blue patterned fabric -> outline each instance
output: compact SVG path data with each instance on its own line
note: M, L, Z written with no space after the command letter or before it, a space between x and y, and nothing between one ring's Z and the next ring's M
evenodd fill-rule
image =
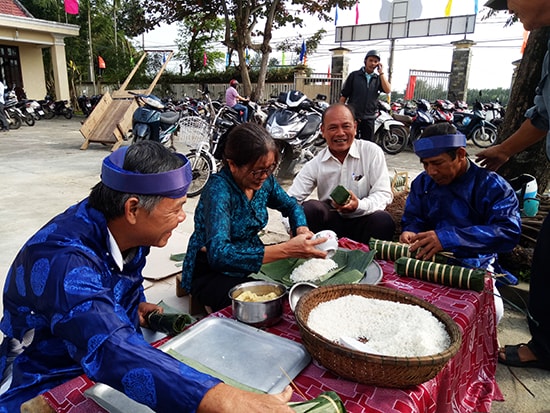
M210 376L200 373L151 346L144 340L139 327L138 306L144 299L141 274L149 247L135 249L135 254L120 271L109 251L109 236L106 222L102 214L88 206L88 201L84 200L50 221L27 242L17 256L8 273L3 295L4 313L0 327L5 336L2 348L6 349L8 340L14 338L20 341L27 331L34 329L34 339L13 362L13 381L9 390L0 396L0 405L10 412L19 411L20 403L85 372L91 379L111 386L158 412L194 412L205 393L220 381ZM4 370L6 363L6 350L0 354L0 373Z
M417 233L431 230L435 231L444 250L452 253L468 266L485 268L496 257L497 253L511 251L518 242L521 231L521 222L517 197L509 184L496 173L480 168L471 161L468 171L448 185L437 185L426 172L422 172L413 182L406 203L402 221L402 230Z
M190 239L182 270L182 287L191 292L191 281L197 253L202 247L206 246L209 266L229 276L244 277L259 270L264 256L264 245L257 234L268 224L268 208L276 209L289 219L290 226L294 230L300 226L307 226L307 222L301 206L283 190L274 177L270 176L250 201L236 184L228 168L224 168L219 172L211 177L205 188L195 211L195 223L194 232Z

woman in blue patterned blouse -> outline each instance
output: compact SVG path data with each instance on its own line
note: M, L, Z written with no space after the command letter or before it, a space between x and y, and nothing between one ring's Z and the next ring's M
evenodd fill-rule
M236 126L229 135L224 150L224 166L221 171L211 177L202 194L195 213L195 230L191 237L183 265L182 287L191 293L198 301L215 311L230 305L228 291L252 273L259 271L262 264L291 257L306 258L324 258L326 253L316 249L315 245L324 242L325 238L311 240L313 235L307 226L306 219L301 206L282 189L272 174L277 167L279 155L275 143L265 129L253 123L247 123ZM276 209L289 219L293 235L288 241L274 245L264 245L257 234L268 224L268 208Z

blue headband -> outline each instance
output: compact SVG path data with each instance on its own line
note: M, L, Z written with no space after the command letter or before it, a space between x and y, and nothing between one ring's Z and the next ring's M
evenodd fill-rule
M112 189L120 192L145 195L158 195L173 199L180 198L186 195L189 186L192 180L192 173L190 164L187 158L183 154L175 153L184 163L180 168L164 172L147 174L129 171L123 169L124 160L128 146L118 149L103 160L101 175L101 180L103 184Z
M426 137L423 137L415 141L413 145L415 154L422 159L436 156L449 150L461 147L466 147L466 136L460 132L456 134L438 135Z

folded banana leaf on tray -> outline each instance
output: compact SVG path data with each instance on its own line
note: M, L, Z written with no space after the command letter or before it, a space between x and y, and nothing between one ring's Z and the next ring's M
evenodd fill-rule
M332 391L321 393L317 398L303 402L289 403L289 406L297 413L346 413L346 410L342 401L336 393Z
M336 263L339 266L312 282L318 285L326 285L349 284L357 283L364 277L367 268L374 258L375 251L367 252L356 250L351 250L339 249L332 258ZM260 272L249 275L251 278L279 282L288 287L293 285L290 275L294 269L304 263L308 259L289 258L262 265Z

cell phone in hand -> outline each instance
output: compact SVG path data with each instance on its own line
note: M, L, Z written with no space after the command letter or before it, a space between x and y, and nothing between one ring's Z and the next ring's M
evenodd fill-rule
M351 195L347 189L343 186L339 185L331 192L330 197L335 203L340 205L344 205L350 201Z

